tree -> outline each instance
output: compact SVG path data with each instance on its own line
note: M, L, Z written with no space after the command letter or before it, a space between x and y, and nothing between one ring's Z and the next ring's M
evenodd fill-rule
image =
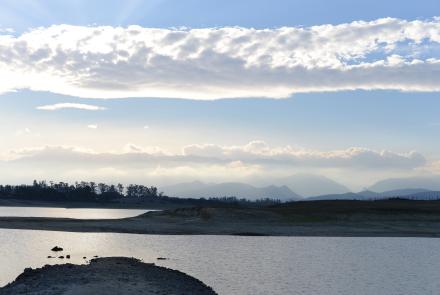
M99 183L98 186L98 190L99 194L102 194L108 191L108 187L107 185L103 183Z
M121 195L123 195L124 191L124 186L120 183L118 183L117 186L118 193Z

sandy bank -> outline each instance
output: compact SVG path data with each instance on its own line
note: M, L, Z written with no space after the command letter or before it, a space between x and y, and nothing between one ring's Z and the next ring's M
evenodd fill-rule
M112 258L100 258L92 260L89 265L74 265L70 264L46 266L39 269L26 269L15 281L0 289L0 295L28 294L32 295L41 294L50 295L60 294L71 295L104 294L108 295L119 294L183 294L206 295L216 294L212 289L200 281L181 272L141 262L132 258L114 257Z

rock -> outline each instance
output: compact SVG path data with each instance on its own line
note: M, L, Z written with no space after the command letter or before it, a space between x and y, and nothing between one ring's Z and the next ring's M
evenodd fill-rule
M70 259L70 255L66 255L66 258L69 259Z
M97 258L99 257L96 255L92 257Z
M132 258L114 257L110 258L97 258L95 262L85 265L61 264L46 266L37 270L28 269L13 282L0 289L0 295L15 295L19 294L34 295L85 294L104 294L109 295L134 294L155 295L159 294L176 295L186 294L197 295L213 295L217 293L202 282L195 278L178 271L169 269L151 264L146 264Z
M49 256L46 257L48 258L55 258L49 255Z
M33 271L33 269L31 268L25 268L23 272L24 273L29 273Z
M169 258L162 257L158 257L157 260L166 260Z
M64 256L60 256L57 258L61 259L64 259Z
M52 248L51 251L52 251L56 252L63 251L63 248L56 246Z
M87 259L88 258L84 256L83 259Z

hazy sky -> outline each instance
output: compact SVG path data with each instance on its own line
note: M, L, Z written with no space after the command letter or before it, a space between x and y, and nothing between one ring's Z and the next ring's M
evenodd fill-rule
M0 177L3 182L29 182L33 179L76 180L99 180L159 184L195 180L216 181L254 181L263 177L274 178L299 173L321 174L357 190L387 177L439 174L440 170L440 10L439 1L255 1L5 1L0 12Z

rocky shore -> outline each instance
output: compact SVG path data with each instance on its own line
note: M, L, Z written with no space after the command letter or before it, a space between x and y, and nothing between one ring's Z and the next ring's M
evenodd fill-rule
M88 265L75 265L71 264L55 265L47 265L38 269L27 269L11 283L0 289L0 295L14 295L18 294L41 295L53 295L57 294L74 295L100 294L104 295L129 294L166 294L175 295L180 294L207 295L217 294L216 292L202 282L190 276L178 271L142 262L134 258L116 257L109 258L99 258L91 260Z

